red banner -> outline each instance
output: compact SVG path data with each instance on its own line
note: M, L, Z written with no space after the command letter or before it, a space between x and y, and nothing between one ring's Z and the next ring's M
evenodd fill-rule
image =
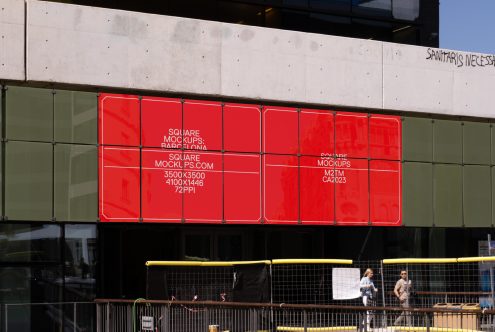
M397 116L251 105L152 97L102 94L99 101L100 151L99 163L100 175L100 219L104 221L212 223L243 224L250 223L340 225L401 225L401 121Z

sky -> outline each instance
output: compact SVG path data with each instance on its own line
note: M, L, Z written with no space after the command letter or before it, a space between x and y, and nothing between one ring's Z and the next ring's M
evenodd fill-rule
M440 48L473 52L495 54L495 0L440 0Z

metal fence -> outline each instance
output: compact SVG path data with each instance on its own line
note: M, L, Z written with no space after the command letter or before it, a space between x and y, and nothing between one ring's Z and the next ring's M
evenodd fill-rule
M483 308L494 308L494 279L495 257L473 257L469 258L426 259L395 259L371 261L359 261L327 259L299 259L250 262L148 262L148 298L156 299L190 301L194 299L200 301L252 302L235 299L232 286L235 282L235 271L240 264L263 264L269 271L269 299L265 302L276 303L349 305L359 306L363 304L359 291L359 280L366 269L371 268L374 272L373 281L378 290L374 295L374 302L380 306L399 306L399 302L394 292L395 285L401 277L400 272L404 270L408 273L408 280L411 284L410 305L417 308L430 308L445 304L463 305L477 303ZM347 286L341 283L355 282L359 293L344 299L335 296L335 291ZM339 270L349 270L349 278L332 278Z
M0 331L5 332L34 331L83 332L95 331L96 304L93 302L57 302L53 303L26 303L4 304L0 304Z
M371 307L320 305L262 304L248 303L159 301L139 300L135 301L99 299L97 303L97 332L149 331L160 332L178 331L185 332L197 332L202 331L217 332L306 331L358 331L362 332L375 331L414 331L451 332L494 331L495 310L471 310L440 308L425 309L423 308L405 309L394 307Z

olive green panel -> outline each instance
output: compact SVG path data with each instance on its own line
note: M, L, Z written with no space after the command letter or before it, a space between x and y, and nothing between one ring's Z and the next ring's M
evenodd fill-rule
M434 186L434 216L435 226L444 227L462 227L462 166L458 165L452 165L438 164L433 166L434 168L433 174Z
M433 143L434 141L433 149L434 161L444 163L462 163L462 124L460 121L446 120L441 120L435 119L433 125Z
M491 164L494 165L495 165L495 127L493 123L490 124L491 134Z
M55 141L59 142L76 143L84 143L93 144L97 143L97 93L73 91L57 90L54 97L55 127Z
M40 141L51 142L53 139L53 92L49 89L45 89L21 87L9 86L6 93L6 135L7 139L20 140Z
M471 164L477 164L490 165L491 159L491 151L490 146L491 142L490 123L474 122L464 122L463 143L463 149L464 163Z
M490 166L465 165L463 170L464 174L463 179L464 219L464 223L466 227L491 227L491 177Z
M405 162L403 165L403 224L406 226L433 226L433 210L432 169L432 164L411 162Z
M403 160L414 161L432 161L432 123L430 118L403 117L402 136Z
M97 148L93 146L58 144L55 147L55 217L57 221L91 221L95 222L97 219L98 207L97 188L98 178Z
M10 141L6 143L5 176L5 213L9 220L43 220L48 221L52 219L52 155L53 147L51 143L19 142L14 142Z

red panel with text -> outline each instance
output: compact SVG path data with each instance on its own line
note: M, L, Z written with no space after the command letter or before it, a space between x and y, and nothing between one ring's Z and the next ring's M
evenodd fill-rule
M99 97L99 114L100 130L99 143L105 145L140 146L139 129L139 99L137 96L129 95L101 94Z
M146 148L142 150L142 217L143 221L156 222L177 222L181 221L182 215L182 187L184 179L182 168L182 151L176 151Z
M401 223L401 162L381 161L372 160L370 163L370 211L372 224L376 225L399 226Z
M184 168L184 182L181 190L184 195L184 216L186 222L201 223L218 223L222 221L222 157L220 153L185 152L183 156Z
M336 122L336 154L342 155L348 158L368 158L368 114L359 113L337 112L335 120Z
M333 165L334 158L328 157L308 157L304 156L300 158L300 197L301 219L304 224L331 224L335 220L334 209L334 193L335 171Z
M334 152L334 113L330 111L326 111L303 109L300 114L300 147L302 155L323 156L331 156Z
M142 143L146 147L159 147L167 149L178 149L182 148L182 102L178 99L160 98L150 97L146 97L141 100Z
M298 194L299 189L298 182L298 156L264 155L264 216L267 222L272 223L298 223L299 215L298 207L299 203Z
M225 104L223 110L224 132L224 150L235 152L261 152L261 138L260 134L261 128L261 111L259 106L253 105L231 104Z
M344 225L364 225L368 224L369 218L369 203L368 180L368 160L357 159L337 158L335 161L335 173L334 181L336 188L336 216L337 224Z
M183 145L186 150L216 150L220 151L222 148L222 107L220 103L216 102L186 100L183 105L184 110L183 115L184 128L183 135Z
M266 153L289 154L298 154L298 113L296 109L273 107L263 107L263 120L264 150Z
M139 221L140 211L139 186L140 184L139 157L139 149L132 148L112 147L99 147L99 157L100 163L99 167L100 175L100 221L125 222Z
M261 184L260 169L261 165L260 160L260 155L238 154L224 154L224 217L227 222L248 223L256 223L260 221L261 217Z

